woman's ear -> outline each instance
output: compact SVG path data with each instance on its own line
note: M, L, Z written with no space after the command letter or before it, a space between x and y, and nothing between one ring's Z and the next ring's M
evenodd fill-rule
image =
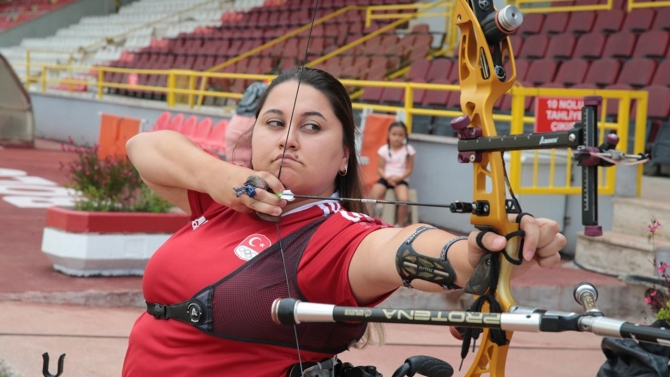
M345 147L344 150L344 154L341 163L341 167L340 165L339 171L343 171L347 169L348 169L348 165L350 154L350 153L349 149Z

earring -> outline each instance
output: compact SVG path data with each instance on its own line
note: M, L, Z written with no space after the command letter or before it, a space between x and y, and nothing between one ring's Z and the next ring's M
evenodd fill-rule
M347 172L348 172L348 168L345 167L344 171L338 171L338 174L341 176L346 176Z

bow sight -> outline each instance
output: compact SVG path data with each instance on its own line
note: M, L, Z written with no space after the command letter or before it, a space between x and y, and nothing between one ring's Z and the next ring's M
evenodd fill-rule
M631 155L614 150L619 141L617 134L608 134L603 143L596 147L597 133L597 120L598 108L602 102L602 98L598 96L586 96L584 100L581 122L577 122L573 129L564 132L536 133L483 137L481 128L469 127L470 119L465 115L453 119L451 124L459 139L458 146L458 162L463 163L481 162L483 152L497 152L571 147L573 157L582 168L582 223L585 227L584 234L588 236L602 236L602 228L598 224L597 196L598 192L598 167L612 166L614 162L625 160L640 160L648 158L647 154ZM488 216L489 203L485 201L469 203L454 203L450 211L457 213L471 213L478 216ZM520 211L513 200L507 200L507 213L517 213Z

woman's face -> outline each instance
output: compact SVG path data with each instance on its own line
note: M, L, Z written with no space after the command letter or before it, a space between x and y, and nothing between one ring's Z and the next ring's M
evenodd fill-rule
M276 176L281 168L280 180L286 188L297 194L327 196L334 192L334 182L337 173L346 169L350 152L343 146L343 131L341 123L334 113L327 97L311 86L304 84L300 86L297 101L295 99L298 83L295 79L280 84L272 89L259 113L252 136L252 162L255 170L269 172ZM295 109L289 136L289 122L295 101Z

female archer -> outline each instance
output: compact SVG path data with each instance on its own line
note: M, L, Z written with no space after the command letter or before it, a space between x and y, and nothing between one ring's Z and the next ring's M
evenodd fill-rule
M188 376L282 376L328 358L367 340L365 323L281 325L275 325L270 318L271 303L277 298L292 297L307 301L349 306L374 306L403 285L435 293L464 286L486 249L499 252L506 246L506 238L487 232L478 243L476 230L466 240L420 223L398 229L366 215L363 203L338 201L338 197L362 198L362 193L354 142L354 122L348 92L338 80L321 70L304 68L285 72L273 81L259 101L252 136L251 168L233 165L207 153L176 132L164 131L138 134L127 143L128 155L149 187L190 215L192 222L174 234L149 260L142 283L148 311L140 316L133 327L123 369L123 376L171 375ZM536 264L546 268L560 262L558 251L566 244L555 221L524 216L519 226L525 231L522 271ZM408 253L433 262L446 274L420 277L395 262ZM290 189L293 193L333 198L286 201L274 194ZM254 176L267 183L267 191L260 184L240 195L237 189ZM276 217L276 221L263 220L267 215Z

